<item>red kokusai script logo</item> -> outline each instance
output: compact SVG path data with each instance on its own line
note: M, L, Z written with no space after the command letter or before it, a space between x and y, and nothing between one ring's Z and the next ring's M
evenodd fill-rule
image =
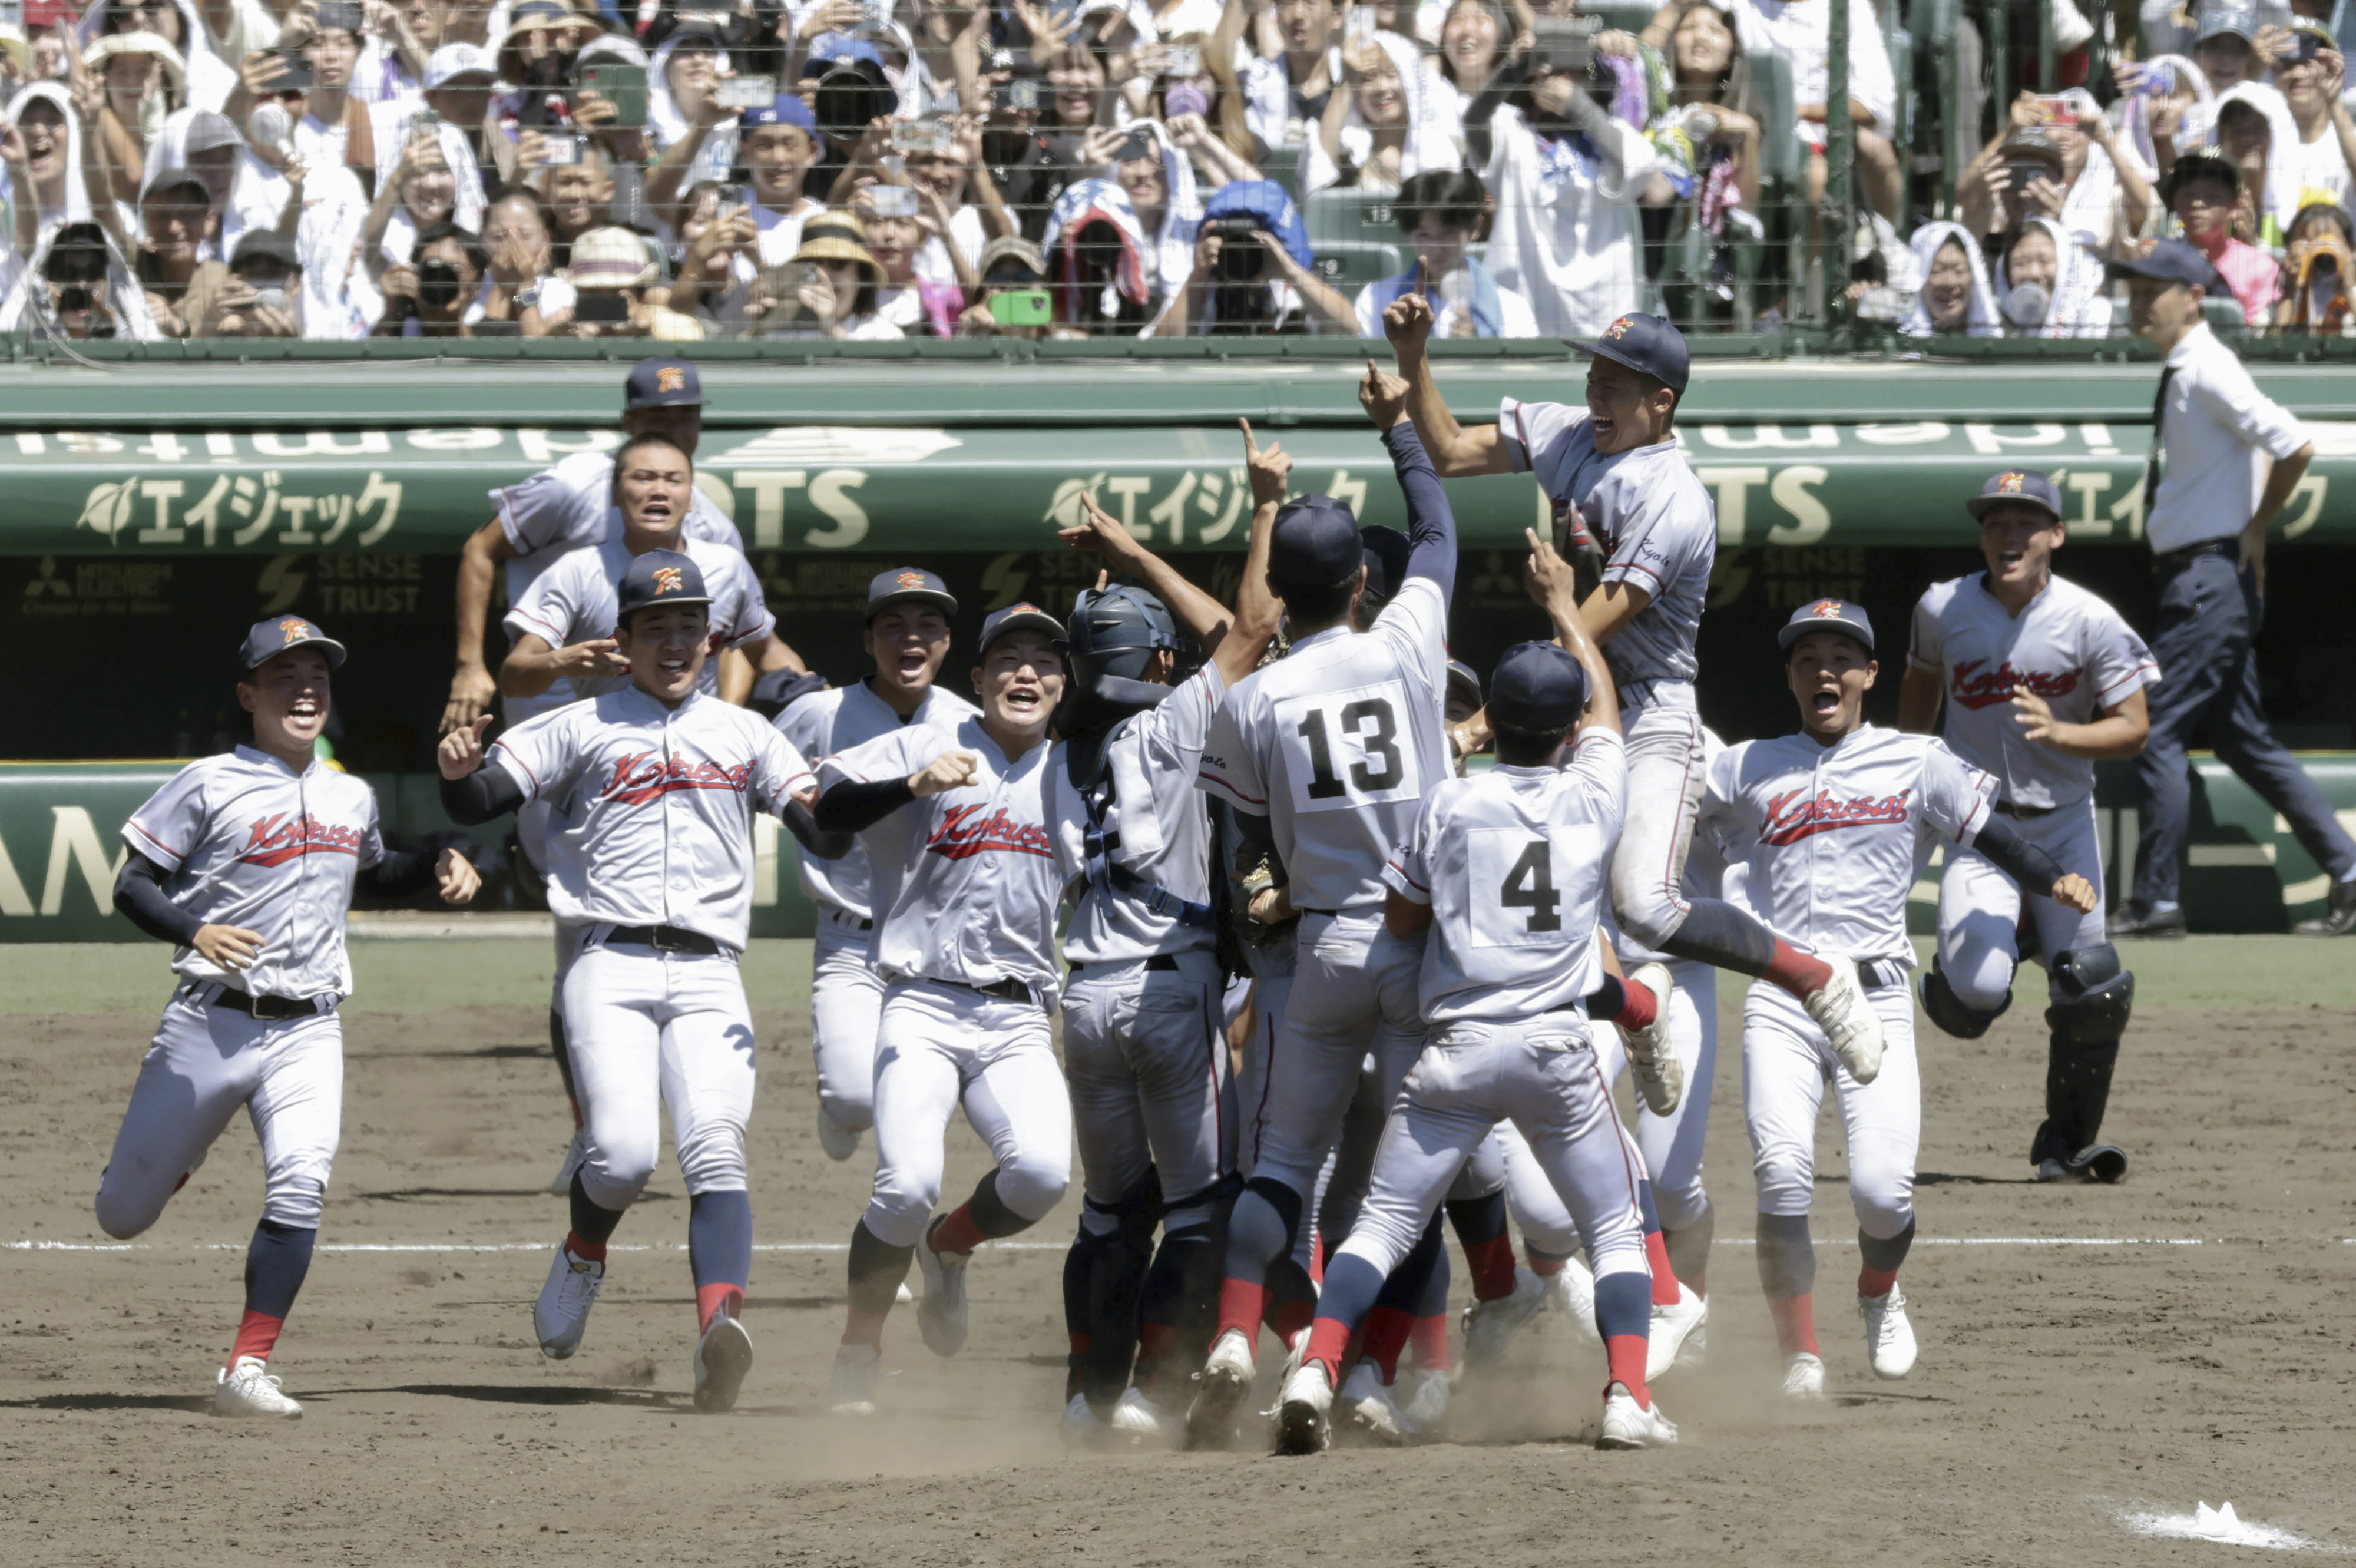
M728 790L742 793L748 786L754 765L749 760L728 768L709 760L695 762L677 757L664 759L650 752L626 756L616 760L600 799L630 805L643 804L676 790Z
M314 817L280 813L258 819L251 824L249 841L240 859L241 863L273 867L310 854L340 854L357 856L364 838L360 829L324 822Z
M1001 806L985 818L980 806L949 808L943 822L927 839L926 852L957 860L989 852L1012 852L1053 858L1053 843L1044 826L1011 820Z
M1761 843L1785 846L1818 833L1845 829L1905 823L1911 789L1888 798L1860 797L1843 800L1825 793L1809 800L1796 790L1769 800L1767 815L1761 832Z
M1982 671L1984 659L1956 662L1951 675L1951 691L1954 701L1962 707L1977 710L2010 700L2017 686L2026 686L2031 693L2049 701L2068 695L2075 690L2081 672L2076 669L2056 674L2039 671L2016 671L2007 660L1993 670Z

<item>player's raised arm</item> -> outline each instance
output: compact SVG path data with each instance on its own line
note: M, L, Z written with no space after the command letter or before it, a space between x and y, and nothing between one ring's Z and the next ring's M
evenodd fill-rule
M1443 602L1451 600L1458 553L1456 525L1451 507L1431 460L1406 412L1407 386L1399 378L1381 371L1370 360L1360 387L1360 402L1381 433L1405 498L1411 550L1406 578L1427 577L1439 587Z
M1535 530L1525 530L1531 552L1526 568L1526 585L1531 596L1547 613L1556 628L1558 643L1580 660L1590 680L1590 703L1577 728L1605 727L1620 733L1619 709L1613 680L1601 654L1584 625L1576 595L1573 569Z
M1393 348L1398 376L1406 383L1405 408L1439 475L1450 478L1513 471L1513 457L1496 425L1483 425L1468 431L1459 424L1435 386L1425 349L1434 319L1428 297L1419 290L1396 300L1384 311L1384 330Z
M525 802L525 790L505 768L487 768L482 738L492 719L486 714L444 736L435 755L441 778L440 797L444 811L457 826L475 826L513 811Z
M499 563L515 558L518 553L497 516L468 538L462 551L455 585L455 616L457 627L457 660L440 728L444 735L469 725L487 709L498 687L483 660L482 648L493 581Z

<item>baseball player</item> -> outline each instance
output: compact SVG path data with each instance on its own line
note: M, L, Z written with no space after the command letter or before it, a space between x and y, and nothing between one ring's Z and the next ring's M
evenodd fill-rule
M2029 1156L2042 1181L2083 1175L2108 1183L2125 1175L2125 1152L2097 1141L2119 1046L2132 1007L2134 979L2105 939L2092 764L2139 755L2149 731L2145 689L2161 677L2147 644L2103 598L2052 574L2052 555L2067 540L2057 486L2044 474L2013 470L1993 476L1966 507L1979 521L1986 572L1934 585L1918 601L1900 707L1900 728L1929 733L1946 703L1945 740L1961 757L1998 781L1993 810L2098 893L2089 913L2035 898L2029 907L2048 972L2046 1118L2034 1134ZM2022 889L1982 854L1965 849L1951 858L1941 885L1938 955L1921 984L1924 1012L1941 1028L1962 1038L1978 1038L2011 1003Z
M122 830L127 851L113 892L114 907L145 934L173 943L177 984L142 1066L95 1198L96 1219L109 1236L127 1240L151 1227L242 1105L263 1149L265 1200L246 1259L244 1313L227 1364L217 1376L212 1409L222 1416L300 1417L302 1409L266 1366L309 1267L339 1131L342 1072L339 1004L353 989L344 929L354 890L400 897L435 883L446 903L468 903L480 884L474 867L453 849L434 855L385 850L375 797L365 781L315 760L314 747L331 714L331 671L344 663L346 649L300 617L256 623L241 644L237 698L252 718L253 743L186 766L131 816Z
M835 1365L829 1408L844 1416L873 1413L884 1324L913 1259L924 1272L918 1326L926 1346L944 1358L960 1350L968 1334L967 1267L981 1242L1015 1234L1045 1217L1068 1185L1073 1115L1048 1026L1063 986L1055 935L1064 878L1053 832L1054 753L1047 729L1064 688L1060 623L1033 604L1016 603L985 619L972 676L981 712L951 732L911 725L825 760L816 816L822 832L860 833L873 876L870 958L888 983L877 1026L874 1095L877 1166L870 1204L850 1241L848 1319ZM968 1201L937 1217L948 1119L960 1105L995 1159Z
M1768 980L1799 1001L1860 1079L1870 1079L1879 1059L1879 1024L1853 973L1840 960L1801 952L1730 901L1688 895L1682 875L1706 774L1704 734L1694 701L1695 640L1714 560L1716 522L1709 497L1676 446L1673 418L1689 381L1689 352L1681 333L1666 319L1636 313L1620 317L1591 345L1585 409L1504 399L1496 425L1462 429L1440 397L1426 354L1430 308L1410 295L1385 315L1416 426L1442 478L1531 471L1554 504L1558 541L1591 536L1607 554L1601 585L1581 605L1584 628L1611 662L1624 723L1631 808L1612 871L1612 906L1621 931L1649 950Z
M1081 1447L1109 1439L1160 1444L1176 1434L1169 1409L1207 1348L1209 1310L1222 1262L1216 1244L1218 1211L1232 1195L1235 1131L1223 1026L1224 973L1216 952L1208 806L1194 785L1214 713L1226 691L1256 667L1277 630L1279 609L1266 585L1269 542L1291 463L1279 446L1263 451L1242 423L1255 509L1237 608L1233 613L1142 546L1088 498L1087 521L1061 537L1146 585L1083 594L1069 621L1062 765L1055 771L1055 819L1065 865L1080 868L1063 947L1068 967L1062 1034L1084 1180L1084 1207L1066 1272L1066 1315L1076 1362L1063 1429ZM1172 613L1210 657L1190 677L1172 685L1179 642Z
M755 810L788 818L804 835L813 779L802 757L768 723L704 690L715 592L691 554L654 550L633 557L617 585L612 652L627 666L629 683L518 725L484 754L485 716L444 737L438 756L444 811L460 824L484 822L538 799L552 806L550 904L578 955L563 977L563 1009L584 1120L585 1158L570 1184L571 1222L532 1312L542 1353L561 1360L576 1353L606 1271L608 1241L655 1169L664 1105L691 1201L689 1238L699 1329L693 1359L695 1408L713 1413L732 1409L754 1353L740 1318L753 1242L744 1144L755 1090L754 1038L739 969L750 917Z
M1743 1042L1746 1112L1758 1183L1758 1267L1785 1360L1784 1393L1796 1398L1822 1398L1826 1378L1813 1324L1814 1255L1806 1219L1813 1192L1815 1127L1829 1081L1842 1114L1862 1262L1858 1288L1869 1361L1877 1377L1904 1378L1915 1361L1916 1343L1896 1276L1915 1232L1912 1193L1922 1112L1908 976L1914 960L1904 920L1920 836L1936 832L1954 851L1971 847L2016 881L2083 914L2095 907L2094 890L1990 809L1982 777L1934 738L1866 725L1860 703L1877 676L1872 627L1861 608L1829 598L1797 609L1779 634L1802 728L1794 735L1730 746L1712 766L1698 823L1744 876L1744 898L1783 940L1853 961L1882 1020L1886 1050L1879 1073L1864 1082L1833 1050L1826 1031L1778 985L1753 983L1746 999Z
M1295 1453L1324 1447L1337 1384L1347 1405L1366 1365L1341 1383L1350 1337L1376 1298L1386 1272L1417 1241L1461 1165L1501 1121L1513 1120L1577 1223L1596 1266L1596 1315L1609 1360L1601 1447L1636 1448L1675 1443L1677 1432L1654 1404L1644 1380L1651 1301L1633 1165L1590 1042L1584 998L1604 980L1593 935L1627 783L1607 666L1572 618L1563 627L1569 645L1521 643L1498 662L1489 701L1498 766L1478 779L1443 779L1426 798L1410 835L1386 866L1386 923L1402 937L1429 931L1419 995L1431 1035L1387 1122L1366 1201L1349 1238L1330 1263L1302 1364L1288 1379L1279 1406L1280 1447Z
M818 761L912 725L951 733L980 712L970 703L935 683L951 645L951 621L958 606L938 575L922 569L901 566L876 575L868 590L864 639L875 673L849 687L817 692L791 703L776 717L776 725L800 753ZM855 845L838 860L824 860L805 847L801 858L801 885L818 909L811 988L812 1036L817 1072L819 1142L830 1159L849 1160L873 1122L874 1039L885 986L867 957L875 911L871 895L872 873L863 851Z

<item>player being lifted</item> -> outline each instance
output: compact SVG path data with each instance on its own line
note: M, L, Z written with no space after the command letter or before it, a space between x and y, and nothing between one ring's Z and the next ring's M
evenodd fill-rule
M1979 521L1986 572L1934 585L1918 601L1898 714L1901 729L1930 732L1946 704L1944 736L1957 755L1998 780L1994 810L2098 893L2089 911L2031 898L2028 909L2048 973L2050 1048L2043 1120L2028 1155L2043 1181L2082 1175L2115 1182L2127 1167L2124 1151L2097 1142L2117 1053L2133 1003L2134 979L2105 939L2093 763L2138 756L2149 731L2145 690L2161 678L2148 648L2109 604L2051 572L2052 555L2066 541L2057 486L2045 475L2014 470L1993 476L1966 507ZM1976 1039L2010 1005L2022 889L1983 854L1967 849L1952 856L1940 886L1938 957L1921 983L1924 1013L1944 1032Z
M96 1219L109 1235L124 1240L146 1230L243 1105L263 1151L265 1197L246 1260L244 1312L227 1366L218 1374L212 1409L220 1415L299 1417L303 1411L265 1367L309 1268L339 1132L343 1069L338 1005L353 990L345 925L354 890L401 897L436 882L446 903L466 904L480 886L475 868L455 850L409 854L383 848L375 798L366 782L315 760L314 747L331 714L331 673L347 651L309 621L290 616L253 625L240 651L237 700L252 717L253 743L186 766L128 819L113 904L143 933L173 943L177 983L144 1061L95 1198Z
M710 695L701 682L711 650L712 595L691 556L659 549L634 556L617 584L612 653L627 665L630 683L518 725L484 754L485 717L444 737L438 756L444 810L461 825L485 822L534 800L552 805L550 905L576 957L563 977L563 1010L584 1121L584 1158L570 1182L571 1224L532 1312L542 1353L561 1360L577 1352L605 1273L608 1241L654 1172L665 1105L690 1200L689 1243L699 1326L692 1397L699 1411L731 1410L754 1353L740 1317L754 1243L744 1140L755 1093L755 1041L738 964L748 936L754 865L753 812L777 814L808 840L811 776L800 755L761 716Z
M1792 940L1855 963L1882 1023L1886 1047L1880 1072L1865 1082L1837 1057L1825 1031L1779 986L1753 983L1744 1006L1743 1082L1757 1182L1758 1268L1785 1361L1785 1394L1821 1398L1826 1381L1813 1322L1814 1255L1807 1219L1813 1192L1815 1130L1828 1081L1842 1114L1862 1262L1857 1290L1871 1368L1882 1379L1904 1378L1915 1361L1915 1340L1895 1278L1916 1231L1912 1197L1922 1119L1909 977L1914 960L1905 921L1919 837L1935 832L1954 850L1973 848L2021 886L2080 912L2094 908L2094 891L1989 809L1979 776L1934 738L1867 725L1860 706L1878 672L1872 628L1861 608L1830 598L1798 609L1778 634L1802 726L1795 735L1731 746L1712 764L1697 825L1745 875L1745 897L1771 926Z

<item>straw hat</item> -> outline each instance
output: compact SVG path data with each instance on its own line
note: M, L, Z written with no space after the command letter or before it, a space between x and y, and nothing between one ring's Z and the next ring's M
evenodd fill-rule
M809 220L803 229L800 246L792 259L795 263L832 261L858 263L873 286L879 290L890 286L884 270L865 247L863 225L853 213L831 210Z
M177 49L163 37L151 31L140 30L102 36L84 51L84 62L93 71L102 74L107 62L119 56L139 54L150 55L161 59L171 88L177 92L184 89L186 81L185 63Z
M637 232L615 225L588 230L572 242L566 276L578 291L615 290L645 286L656 281L659 272Z

